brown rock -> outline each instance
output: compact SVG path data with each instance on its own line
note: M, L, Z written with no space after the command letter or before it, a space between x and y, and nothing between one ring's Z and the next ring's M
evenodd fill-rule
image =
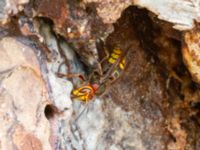
M96 9L98 14L102 19L104 23L112 23L116 22L116 20L120 18L121 14L126 8L132 4L132 0L106 0L108 1L102 0L84 0L85 3L96 3L98 4Z
M40 140L33 135L32 134L28 134L28 132L27 131L23 131L25 130L21 127L20 126L16 127L16 128L13 134L13 141L17 148L17 149L22 150L42 150L42 145Z
M189 71L192 77L195 82L200 83L200 67L199 69L200 63L200 52L199 54L200 48L200 39L199 41L200 35L200 30L197 28L194 29L190 31L186 32L185 31L184 38L184 42L182 50L183 57L185 64L186 64Z
M54 29L54 31L58 34L62 35L65 39L67 39L71 46L79 53L85 64L89 65L93 65L96 63L95 54L94 49L95 51L95 43L98 38L104 37L109 33L112 28L112 25L110 25L103 23L102 19L97 15L96 4L94 3L82 3L78 1L63 1L65 0L58 1L54 0L50 2L46 0L38 0L34 1L34 6L36 13L37 16L41 16L46 17L51 20L53 21Z

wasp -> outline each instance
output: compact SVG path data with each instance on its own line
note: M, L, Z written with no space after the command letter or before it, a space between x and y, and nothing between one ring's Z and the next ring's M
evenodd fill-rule
M126 55L129 48L125 50L120 49L118 46L114 47L111 51L109 51L104 47L106 46L101 46L103 42L104 41L100 41L99 46L97 46L97 50L99 58L100 70L94 70L89 76L87 81L80 86L72 90L71 97L81 101L87 102L93 99L95 97L93 96L98 96L102 95L111 84L119 78L124 70L127 63L126 62Z

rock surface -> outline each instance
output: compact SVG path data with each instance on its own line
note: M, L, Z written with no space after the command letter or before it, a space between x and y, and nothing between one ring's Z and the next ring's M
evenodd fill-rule
M194 25L194 21L195 21L199 22L200 16L200 4L199 0L186 0L179 2L181 1L167 0L156 0L158 1L150 0L106 0L108 1L100 0L84 0L84 3L97 3L97 12L98 14L102 19L104 23L112 23L116 22L116 20L120 18L121 13L129 6L134 5L138 6L141 8L145 8L157 15L159 19L167 21L173 23L175 28L179 30L185 30L190 29L195 26Z
M200 89L198 84L194 83L188 71L189 70L195 81L196 69L192 68L194 64L198 66L198 61L194 61L192 52L194 47L195 59L198 54L199 44L198 39L199 33L188 32L184 33L177 31L193 28L195 20L198 27L199 15L199 2L194 0L189 1L141 0L86 0L82 1L60 0L36 0L28 3L28 0L9 0L0 2L2 25L6 30L0 28L0 57L0 117L1 121L0 130L0 149L23 149L88 150L135 150L194 150L200 147L199 117L200 111ZM84 75L90 74L99 64L96 51L96 44L101 38L104 42L104 46L110 51L117 46L123 50L130 46L126 60L127 66L120 78L108 88L108 92L88 103L83 103L75 99L71 102L70 93L73 87L80 86L81 80L74 78L59 77L58 73L80 73ZM191 37L195 34L194 41L186 36ZM183 41L186 46L181 50ZM184 66L183 57L188 66ZM6 21L11 23L5 25Z
M11 18L9 17L15 15L24 9L24 5L28 3L30 1L28 0L1 0L0 3L0 19L1 23L5 23Z
M0 53L1 57L0 70L0 112L1 110L0 117L1 121L0 130L0 149L5 149L10 150L16 148L20 150L26 150L33 149L35 150L50 149L51 146L49 141L50 135L50 127L49 123L44 114L45 105L49 103L49 98L46 86L42 77L39 62L36 54L32 48L20 42L17 38L11 37L5 37L0 40Z

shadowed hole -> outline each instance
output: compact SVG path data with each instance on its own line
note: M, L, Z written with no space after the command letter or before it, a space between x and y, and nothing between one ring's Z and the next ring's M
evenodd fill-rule
M46 105L44 112L46 117L48 120L54 117L54 116L58 111L57 107L51 104L47 104L49 105Z

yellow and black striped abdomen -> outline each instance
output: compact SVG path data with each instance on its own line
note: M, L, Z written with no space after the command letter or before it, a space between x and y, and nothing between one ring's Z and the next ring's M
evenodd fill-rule
M109 58L108 57L108 61L110 64L114 64L117 60L118 59L121 57L122 53L121 49L114 49ZM125 63L125 59L123 58L121 62L118 64L120 65L118 65L121 70L125 69L124 68Z

